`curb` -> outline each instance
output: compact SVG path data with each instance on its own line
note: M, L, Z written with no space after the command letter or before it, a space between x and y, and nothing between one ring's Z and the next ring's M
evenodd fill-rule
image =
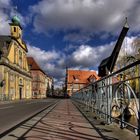
M48 109L52 106L56 106L58 102L59 104L60 101L61 100L57 101L54 101L56 102L49 105L41 110L35 113L26 119L20 122L14 126L1 133L0 134L0 139L4 137L5 136L19 127L25 123L38 115L47 109ZM48 113L51 111L50 109ZM42 118L41 117L41 119L42 119ZM28 131L28 130L27 129L27 131ZM30 130L29 129L29 131L30 131Z

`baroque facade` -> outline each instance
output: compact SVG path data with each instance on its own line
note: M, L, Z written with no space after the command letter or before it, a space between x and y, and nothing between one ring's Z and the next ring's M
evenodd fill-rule
M10 23L11 35L9 36L0 36L0 100L5 100L26 99L31 98L31 94L32 84L31 86L32 79L30 73L30 72L27 61L26 55L28 51L27 47L25 43L22 38L22 27L21 27L19 18L16 16L15 16L12 18L12 22Z

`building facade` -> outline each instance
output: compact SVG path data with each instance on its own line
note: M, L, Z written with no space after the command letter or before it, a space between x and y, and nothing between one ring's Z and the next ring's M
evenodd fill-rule
M99 79L99 78L95 71L91 71L79 70L67 70L66 74L67 76L67 83L66 88L67 86L67 92L68 96L71 96L73 92L77 91L86 86L92 82L93 82Z
M32 97L35 98L46 98L47 96L47 92L48 84L50 84L48 79L49 79L45 73L40 67L34 59L33 57L27 57L29 68L30 66L31 75L33 79L32 84Z
M16 16L15 15L12 19L12 21L10 24L11 31L11 35L9 36L0 36L0 100L9 100L22 99L26 99L31 98L31 91L32 87L31 83L32 79L30 73L27 61L27 59L26 55L28 51L27 47L25 43L22 38L22 27L21 27L19 18Z

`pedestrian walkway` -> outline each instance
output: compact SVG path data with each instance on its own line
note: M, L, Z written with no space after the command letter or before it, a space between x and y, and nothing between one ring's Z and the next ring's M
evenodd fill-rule
M131 138L131 131L126 137L126 132L124 133L118 128L119 131L116 131L117 128L113 128L113 127L110 129L115 129L119 138L117 138L117 136L112 137L112 132L114 131L109 131L105 133L106 136L105 138L103 134L102 133L103 131L105 132L105 129L100 132L95 129L82 115L77 108L73 105L71 100L67 99L68 100L62 100L55 108L52 112L51 112L45 117L34 127L32 129L24 138L28 140L37 140L41 139L50 140L99 140L104 139L115 140L120 139L120 136L118 135L124 135L123 140L127 139L128 140L130 138L131 140L134 139L132 140L139 138L134 135ZM118 132L121 131L121 133Z
M60 101L50 113L46 115L41 115L44 117L40 120L38 115L30 121L32 122L36 121L39 123L34 123L34 125L29 125L32 123L28 122L21 126L16 130L15 131L10 133L4 140L17 140L15 139L22 140L138 140L139 138L133 134L133 133L128 130L124 129L122 131L119 127L112 125L106 125L101 127L97 120L94 120L94 121L93 125L90 124L75 106L70 99L65 99ZM23 135L23 130L26 131Z
M41 139L50 140L98 140L102 139L100 135L99 135L82 115L72 103L71 100L62 100L56 107L56 108L40 121L24 138L28 140L37 140Z

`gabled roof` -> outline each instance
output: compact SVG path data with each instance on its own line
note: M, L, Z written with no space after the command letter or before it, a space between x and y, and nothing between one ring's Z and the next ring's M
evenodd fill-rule
M96 76L93 74L89 76L88 79L89 82L93 79L97 80Z
M79 70L67 70L67 74L68 78L67 80L69 80L66 82L71 83L85 84L89 83L89 78L94 77L95 77L96 80L100 79L99 78L95 71L91 71Z
M45 73L40 67L34 59L33 57L27 57L28 64L30 68L30 70L38 70L42 72L46 75Z

